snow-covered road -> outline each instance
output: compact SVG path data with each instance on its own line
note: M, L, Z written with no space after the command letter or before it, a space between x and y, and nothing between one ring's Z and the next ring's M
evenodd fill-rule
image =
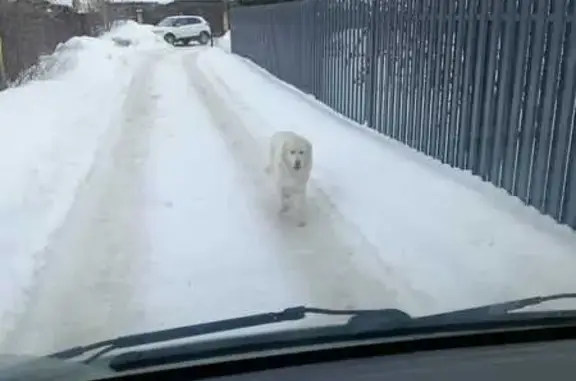
M152 43L127 49L92 41L91 54L102 54L110 67L90 68L103 74L92 82L81 82L78 68L51 81L35 81L0 95L0 133L10 137L1 146L21 148L6 177L15 192L0 191L0 243L7 266L0 269L0 338L0 352L40 354L119 335L301 305L340 308L397 307L418 315L538 294L575 291L576 235L482 181L433 161L401 145L342 118L243 59L216 48L175 49ZM307 228L296 228L277 219L264 167L268 137L278 129L293 129L308 136L315 144L315 165L311 185L311 220ZM46 110L34 121L19 108L28 97L40 98L56 88L72 103L76 97L81 105L76 111ZM9 128L25 128L30 131L20 136ZM29 201L13 195L24 189ZM8 119L2 111L15 110ZM42 138L23 140L41 133ZM41 168L34 163L45 160Z
M63 222L51 237L42 255L48 259L30 294L26 309L8 336L6 342L14 347L13 351L21 350L39 352L76 345L85 338L97 339L107 337L111 333L123 332L140 318L134 298L147 257L147 234L144 222L146 207L143 167L148 151L148 135L154 121L153 109L155 101L151 79L160 55L150 55L138 66L119 110L102 139L89 173L77 189L74 201Z
M318 207L317 219L305 230L278 225L273 207L265 203L267 192L257 188L267 186L261 165L245 171L235 150L229 147L236 135L230 132L230 141L219 120L235 117L225 109L214 109L203 87L194 85L199 73L196 63L198 53L164 52L149 55L136 70L119 113L102 140L89 174L78 189L73 205L61 226L52 236L42 255L51 258L41 271L28 299L26 309L6 338L5 351L44 353L121 334L190 323L191 319L200 321L270 309L281 309L288 305L309 304L344 308L400 305L396 294L381 278L371 275L379 264L377 250L363 241L353 246L343 241L330 220L333 208L330 204ZM351 256L363 253L372 262L359 269Z

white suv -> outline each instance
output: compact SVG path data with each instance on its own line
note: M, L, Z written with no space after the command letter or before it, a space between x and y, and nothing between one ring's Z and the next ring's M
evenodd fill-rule
M212 40L212 35L210 25L203 17L195 16L179 15L181 16L169 16L160 21L153 29L154 33L163 37L167 43L174 45L178 42L185 44L187 44L192 41L197 41L204 45Z

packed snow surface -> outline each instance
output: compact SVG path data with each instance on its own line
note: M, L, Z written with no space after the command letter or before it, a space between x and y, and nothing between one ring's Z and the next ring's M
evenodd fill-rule
M516 298L576 290L576 234L503 192L464 172L446 166L344 118L250 62L230 52L229 34L216 42L215 47L172 48L153 35L149 27L128 22L99 38L77 37L66 42L23 77L22 85L0 92L0 172L3 176L0 192L0 250L4 264L0 269L0 348L1 352L42 354L119 335L305 305L332 308L399 308L417 316ZM309 224L301 229L278 217L269 179L264 172L270 135L277 130L293 130L307 137L314 144L314 166L309 187ZM335 318L309 319L301 324L327 324Z

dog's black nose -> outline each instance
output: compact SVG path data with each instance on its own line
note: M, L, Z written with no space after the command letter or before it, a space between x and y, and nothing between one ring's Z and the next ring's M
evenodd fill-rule
M296 160L294 164L294 168L296 169L300 169L301 165L301 161L300 160Z

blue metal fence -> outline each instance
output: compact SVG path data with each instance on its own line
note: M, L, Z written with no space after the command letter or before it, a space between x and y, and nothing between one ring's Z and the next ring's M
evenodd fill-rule
M280 78L311 94L340 113L453 166L467 170L502 188L564 224L576 227L576 0L304 0L278 4L235 8L231 11L232 51L250 59Z

